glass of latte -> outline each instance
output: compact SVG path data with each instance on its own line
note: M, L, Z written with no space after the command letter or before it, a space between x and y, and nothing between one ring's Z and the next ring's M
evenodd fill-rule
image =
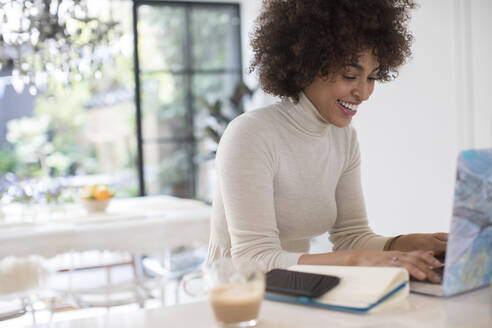
M189 294L195 296L206 293L210 302L213 312L217 321L221 327L252 327L256 326L261 303L264 295L265 287L265 274L261 267L254 262L242 260L234 260L227 258L216 261L201 271L190 274L184 277L183 284L185 291ZM202 278L204 283L204 288L198 292L190 290L190 281Z

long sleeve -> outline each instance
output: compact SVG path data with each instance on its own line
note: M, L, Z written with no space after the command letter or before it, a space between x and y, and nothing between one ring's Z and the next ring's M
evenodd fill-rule
M352 128L350 139L348 162L336 188L335 196L337 207L337 218L335 224L330 231L330 240L333 244L333 250L362 249L382 250L388 238L373 233L368 224L361 183L360 168L360 153L356 133Z
M267 268L285 268L295 264L303 253L291 253L283 250L279 238L279 231L276 220L274 201L275 151L268 142L265 135L260 132L266 130L257 126L265 123L254 118L248 117L241 117L234 120L230 125L222 138L217 154L217 164L218 181L222 196L224 210L231 242L231 256L251 259L261 263Z
M251 259L269 268L287 268L298 263L300 256L309 252L312 238L329 231L336 249L366 248L382 250L387 238L373 234L368 226L360 183L360 157L355 132L351 126L339 128L324 120L311 102L301 93L298 104L285 100L276 104L242 114L230 123L220 142L216 159L217 182L212 209L211 235L207 263L226 257Z

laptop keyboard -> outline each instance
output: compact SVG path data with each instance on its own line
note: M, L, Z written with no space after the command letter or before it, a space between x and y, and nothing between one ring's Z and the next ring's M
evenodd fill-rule
M410 281L415 281L428 283L433 284L442 284L443 280L444 270L444 265L443 267L434 269L434 272L439 276L440 280L440 282L436 283L431 281L428 279L420 280L411 276L410 277Z
M417 281L424 282L432 284L442 284L443 280L444 272L444 266L440 267L433 270L439 277L440 278L440 282L436 283L429 280L430 279L419 280L415 278L412 276L410 277L410 281ZM439 255L435 257L442 263L445 263L445 255Z
M443 267L435 269L434 270L435 273L439 276L440 280L440 282L435 284L442 284L443 280L444 270L444 265ZM430 282L427 278L426 281Z

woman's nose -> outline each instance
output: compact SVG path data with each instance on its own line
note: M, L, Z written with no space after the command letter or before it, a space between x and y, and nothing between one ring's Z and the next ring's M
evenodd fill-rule
M366 82L362 82L361 80L353 90L353 96L359 101L364 101L368 99L372 93L374 86L372 83Z

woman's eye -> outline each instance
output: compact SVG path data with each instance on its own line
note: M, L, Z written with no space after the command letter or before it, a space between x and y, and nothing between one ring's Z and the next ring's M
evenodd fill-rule
M354 80L357 78L354 76L343 75L343 78L349 80Z
M378 78L374 77L368 77L368 80L372 82L378 80Z

